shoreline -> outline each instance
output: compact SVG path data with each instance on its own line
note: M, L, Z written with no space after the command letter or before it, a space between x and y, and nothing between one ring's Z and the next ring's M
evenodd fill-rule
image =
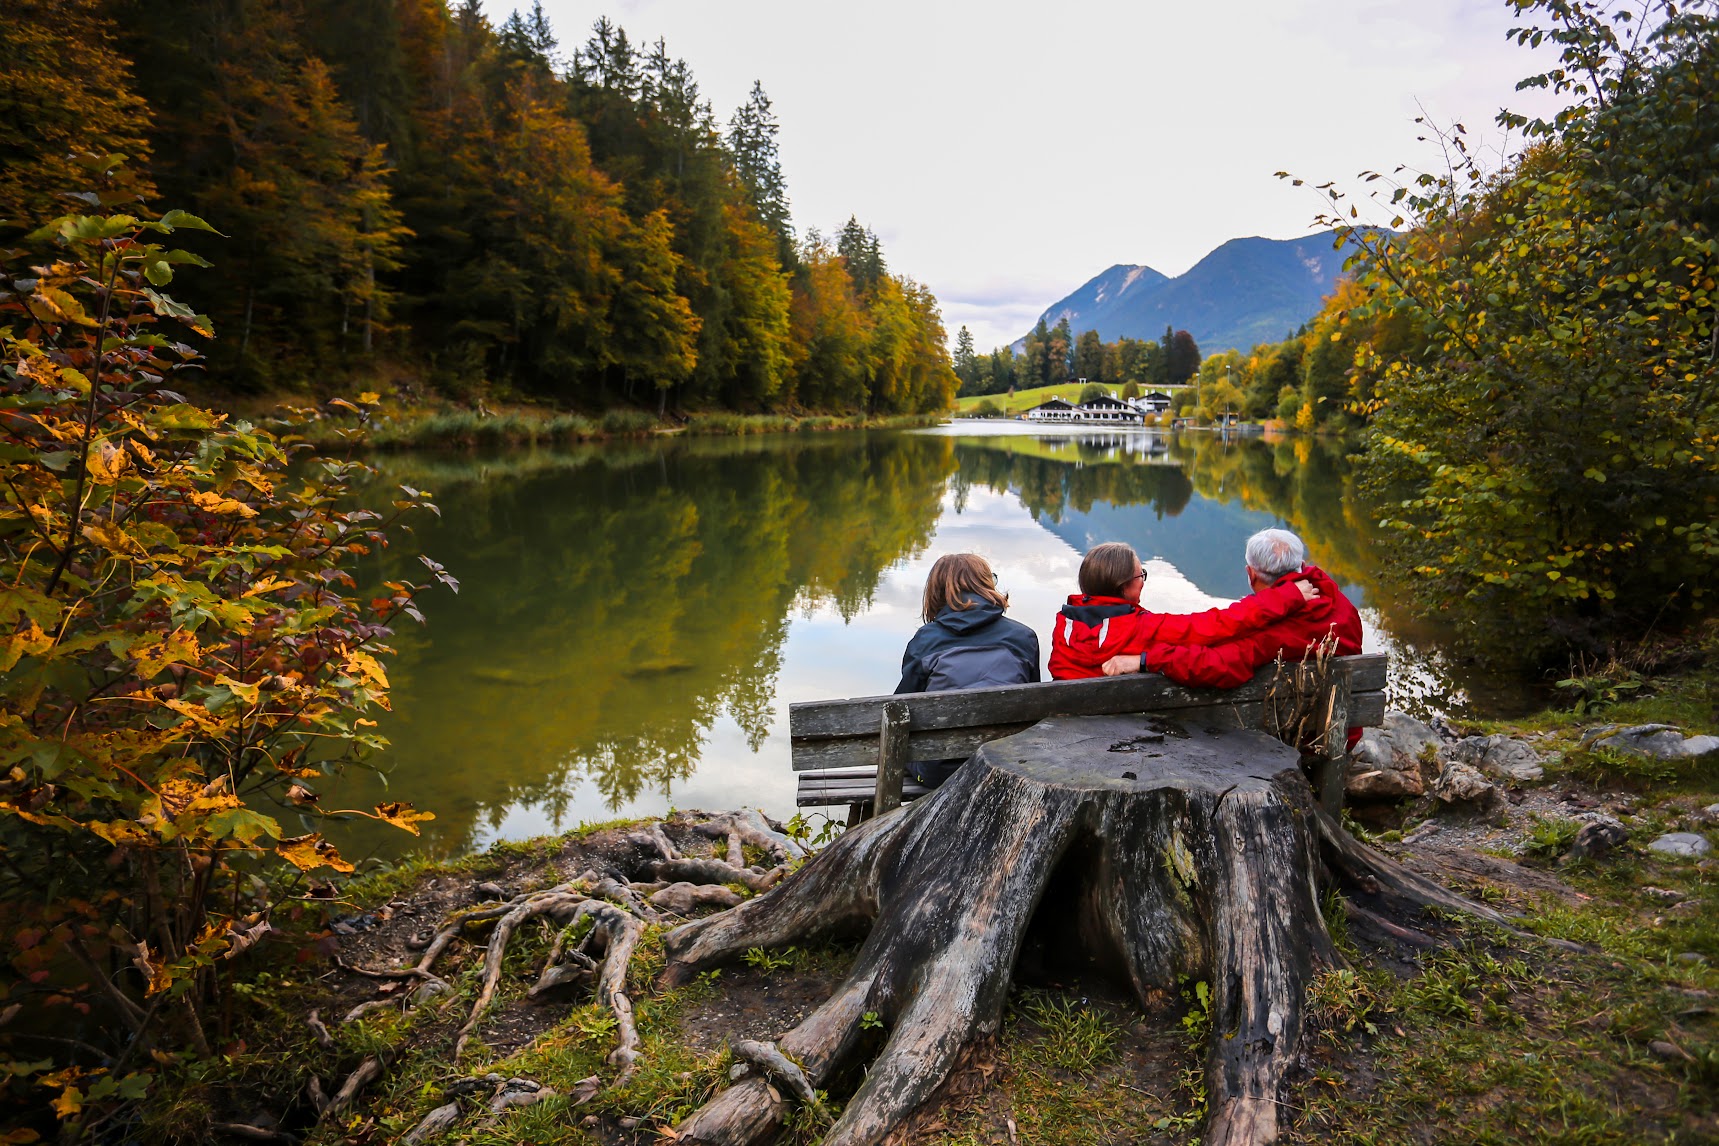
M713 413L692 414L675 423L638 410L611 410L597 417L566 413L544 414L513 409L490 413L457 410L298 420L288 417L260 417L259 421L288 444L307 444L320 453L358 453L428 449L470 449L571 444L659 437L748 436L775 433L807 433L840 430L916 428L941 424L949 414L873 415L800 414L788 415Z

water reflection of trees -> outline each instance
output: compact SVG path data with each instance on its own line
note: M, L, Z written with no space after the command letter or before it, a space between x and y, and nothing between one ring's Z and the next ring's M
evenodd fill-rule
M1095 504L1129 505L1150 504L1160 517L1178 515L1190 501L1195 488L1180 465L1138 464L1142 457L1131 452L1108 453L1103 446L1083 444L1094 455L1083 459L1077 453L1025 448L1013 439L972 439L959 442L960 471L956 480L958 496L974 484L997 491L1012 491L1035 518L1059 522L1067 511L1089 512Z
M395 713L384 724L396 792L438 812L436 848L469 843L478 820L527 801L560 818L575 780L590 779L612 807L690 776L713 724L726 711L756 749L768 734L788 617L796 608L832 602L846 618L867 608L885 568L928 544L955 460L948 440L900 437L856 441L695 441L477 461L385 459L383 480L433 488L443 517L420 530L419 548L446 564L464 583L460 597L435 601L428 628L400 631L393 667ZM392 554L383 574L410 577L416 552Z

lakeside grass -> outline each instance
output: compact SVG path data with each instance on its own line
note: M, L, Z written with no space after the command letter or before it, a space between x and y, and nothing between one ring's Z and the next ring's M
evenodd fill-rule
M701 436L737 436L853 429L893 429L936 425L945 418L939 414L882 416L811 414L741 414L722 411L693 413L680 420L662 420L643 410L617 408L595 416L516 408L486 414L464 409L379 411L364 418L356 415L330 416L296 409L266 419L266 424L289 441L301 442L328 453L436 448L476 449L569 444L616 439L676 435Z

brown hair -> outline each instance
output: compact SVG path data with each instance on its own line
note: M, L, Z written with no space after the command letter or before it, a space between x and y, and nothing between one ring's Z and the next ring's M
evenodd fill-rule
M1120 597L1129 583L1143 570L1143 565L1133 548L1125 543L1111 542L1097 545L1087 552L1082 562L1079 573L1079 588L1084 595Z
M972 552L942 555L934 564L927 579L923 598L922 619L929 624L947 607L960 611L969 607L968 596L974 595L1006 609L1009 597L997 590L995 574L986 559Z

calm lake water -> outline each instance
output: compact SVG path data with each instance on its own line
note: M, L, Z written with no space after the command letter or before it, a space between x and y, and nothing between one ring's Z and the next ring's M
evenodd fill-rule
M930 564L945 551L980 551L997 567L1014 616L1038 629L1047 656L1051 618L1074 585L1081 552L1101 540L1128 541L1147 559L1146 607L1173 612L1204 608L1246 593L1242 543L1257 528L1292 527L1362 609L1368 650L1393 653L1392 702L1424 713L1519 707L1521 688L1476 677L1449 662L1438 632L1411 624L1376 588L1367 522L1350 497L1343 448L1336 443L1128 431L1051 433L1012 423L976 423L925 431L678 440L475 457L445 454L380 458L380 481L432 490L443 512L397 543L376 575L424 580L417 552L440 560L464 585L458 597L438 588L421 599L430 624L401 626L389 666L394 709L380 720L393 748L378 762L386 776L354 770L325 793L325 806L362 806L391 794L436 812L421 841L368 822L334 827L348 858L424 847L441 854L674 807L757 806L780 818L795 812L786 709L796 701L891 692Z

